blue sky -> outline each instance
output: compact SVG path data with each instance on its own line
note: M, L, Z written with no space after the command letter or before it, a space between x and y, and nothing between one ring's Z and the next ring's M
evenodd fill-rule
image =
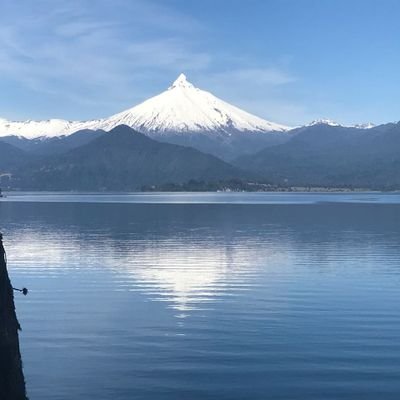
M399 27L400 1L394 0L128 0L2 0L0 6L0 117L11 119L40 119L49 118L86 119L105 117L128 108L167 88L180 72L184 72L194 84L228 101L269 120L290 125L302 124L318 118L328 118L344 123L374 122L379 123L400 120L400 31Z

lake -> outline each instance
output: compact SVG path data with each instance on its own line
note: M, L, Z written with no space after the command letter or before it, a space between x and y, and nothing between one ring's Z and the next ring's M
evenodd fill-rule
M30 288L28 297L16 293L17 311L23 330L20 337L28 393L31 400L100 400L253 399L356 400L399 399L400 389L400 194L362 193L322 194L315 193L117 194L17 193L0 200L0 230L4 232L10 275L14 286Z

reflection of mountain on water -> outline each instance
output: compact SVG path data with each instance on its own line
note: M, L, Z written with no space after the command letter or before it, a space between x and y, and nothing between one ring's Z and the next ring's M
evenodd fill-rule
M213 308L213 303L223 296L226 300L257 284L260 279L285 279L284 272L300 263L311 272L317 268L321 273L329 272L329 265L336 269L346 264L337 263L338 253L342 259L356 250L365 258L372 252L388 255L387 243L392 243L391 250L399 247L398 205L388 206L336 204L276 206L151 205L44 203L1 203L0 216L3 224L9 227L10 251L13 267L25 274L34 274L35 278L42 277L57 277L57 284L50 287L52 291L59 291L68 296L76 296L75 290L99 290L101 284L105 294L111 290L134 290L149 299L165 302L166 306L185 314L195 309ZM74 281L67 294L61 285L66 279ZM380 271L388 270L392 267L384 262L380 267ZM363 263L362 268L367 268L368 264Z
M172 238L168 240L160 240L150 246L138 246L128 251L123 251L124 256L119 258L118 264L107 265L118 273L125 276L125 288L129 290L137 290L147 294L152 300L168 302L170 307L181 312L180 316L186 316L190 311L208 308L210 303L215 301L222 296L234 296L254 285L259 271L258 266L263 265L265 270L265 260L269 259L272 265L283 257L269 247L260 248L260 243L249 241L226 243L222 243L207 241L193 241L176 238ZM114 253L114 258L119 256Z
M283 251L281 246L270 237L268 238L247 236L241 233L234 237L222 235L209 236L200 231L192 231L186 235L179 234L159 235L152 237L136 236L119 240L112 236L101 236L85 234L85 240L81 240L76 233L51 231L41 233L40 241L32 230L24 234L20 234L21 243L25 243L24 252L20 251L19 244L14 248L13 257L14 263L22 268L31 268L26 256L36 260L35 275L57 276L67 273L75 276L85 270L92 271L94 281L98 272L112 271L115 277L109 280L116 290L136 291L143 294L153 301L165 302L166 306L180 312L178 316L186 316L190 311L208 308L221 297L236 296L256 283L258 275L267 268L273 268L277 263L284 264L287 253Z

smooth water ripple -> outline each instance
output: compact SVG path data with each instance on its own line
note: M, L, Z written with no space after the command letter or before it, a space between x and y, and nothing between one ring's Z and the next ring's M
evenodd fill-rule
M0 202L0 229L4 232L10 271L14 286L27 286L30 290L28 297L16 296L19 318L23 327L21 342L28 390L31 400L64 399L236 399L398 399L400 388L400 203L395 195L363 194L332 195L336 201L319 201L316 194L299 202L299 194L280 194L280 205L265 199L257 205L246 204L247 194L241 196L224 194L224 202L204 203L204 195L184 195L189 204L177 204L175 195L162 194L163 202L121 201L122 194L91 196L90 201L79 195L59 195L52 201L52 194L26 194Z

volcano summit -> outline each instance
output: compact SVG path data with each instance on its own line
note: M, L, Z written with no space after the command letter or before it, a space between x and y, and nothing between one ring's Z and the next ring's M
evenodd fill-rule
M132 108L104 119L85 121L69 121L57 119L42 121L31 121L17 122L0 119L0 136L22 136L29 139L65 136L84 129L109 131L119 125L126 125L157 140L191 146L227 159L240 154L252 152L272 144L277 144L286 140L288 127L265 120L240 109L216 97L212 94L196 87L188 81L184 74L180 74L168 89L160 94L155 96Z

